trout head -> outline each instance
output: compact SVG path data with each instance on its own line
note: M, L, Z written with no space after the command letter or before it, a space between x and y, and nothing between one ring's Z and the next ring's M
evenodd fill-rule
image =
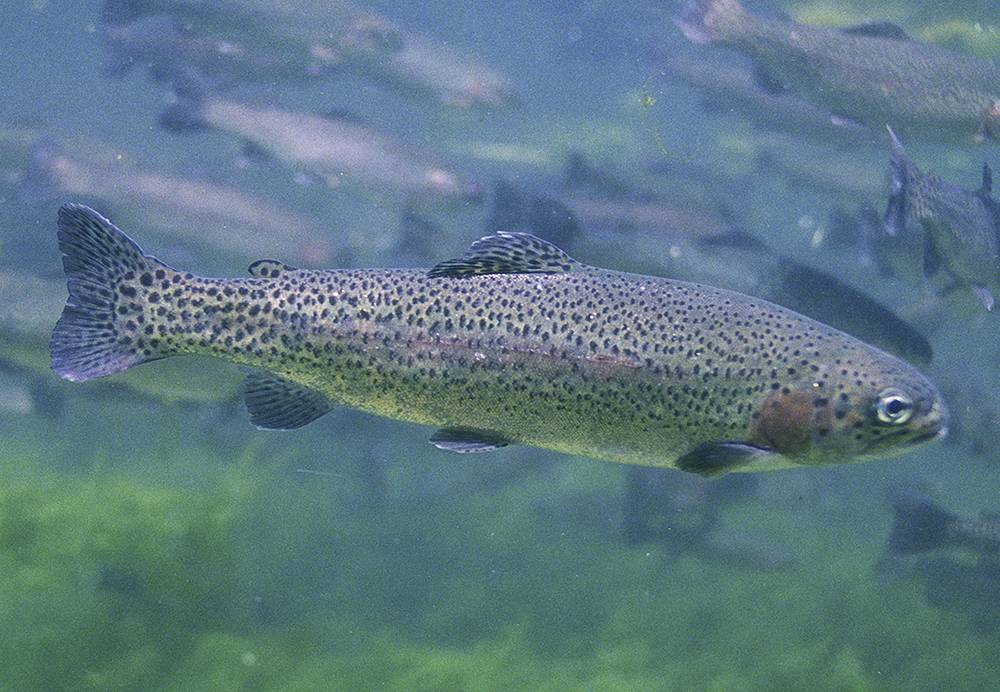
M935 388L918 372L908 365L879 351L870 355L855 352L810 372L810 376L772 390L758 407L753 416L752 443L776 451L795 463L806 465L820 465L858 461L894 455L917 445L946 435L947 410Z

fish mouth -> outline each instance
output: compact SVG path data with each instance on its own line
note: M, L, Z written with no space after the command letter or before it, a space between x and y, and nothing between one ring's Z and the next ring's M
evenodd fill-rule
M932 408L923 424L907 442L911 446L945 438L948 433L948 415L947 411L941 403L935 403Z
M946 437L948 433L947 425L939 425L936 429L932 428L915 436L910 440L911 444L919 444L938 439L942 439Z
M944 438L948 435L948 413L943 404L936 402L926 416L925 420L912 437L909 439L908 444L913 445L920 444Z
M871 441L864 450L865 455L876 454L891 454L893 450L904 452L916 446L946 437L948 433L946 417L935 416L916 429L906 429L892 430Z

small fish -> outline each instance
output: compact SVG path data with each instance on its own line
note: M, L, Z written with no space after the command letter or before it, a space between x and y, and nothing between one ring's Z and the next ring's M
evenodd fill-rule
M968 549L978 554L1000 555L1000 513L983 513L980 517L971 519L961 517L942 508L921 491L907 488L894 493L891 499L894 516L894 521L889 540L889 550L891 554L902 555L955 547Z
M182 131L210 128L235 135L249 142L255 150L284 163L302 175L335 189L353 183L373 192L386 192L404 201L414 198L460 202L477 201L481 192L477 184L464 182L459 175L433 162L429 156L407 147L395 139L342 114L316 115L270 107L260 107L215 97L189 99L183 98L163 112L159 123L169 130Z
M699 474L829 464L882 457L943 436L948 413L933 385L912 366L838 331L771 303L729 291L656 277L623 273L584 265L547 242L526 234L502 233L477 240L464 255L427 269L301 270L270 259L253 263L245 279L212 279L173 269L149 256L106 219L85 206L69 204L59 210L59 237L70 297L49 343L54 371L74 382L118 373L140 363L185 353L207 355L262 369L247 378L245 399L253 424L266 429L298 429L339 405L439 428L430 441L441 449L465 453L487 452L516 443L617 462L676 467Z
M922 172L908 157L902 145L890 128L892 140L891 190L884 218L885 231L904 243L924 251L923 264L927 275L943 268L959 285L969 288L987 310L993 310L996 295L1000 295L1000 205L992 197L992 174L989 166L984 164L981 187L975 191L967 191L944 181L938 176Z
M945 141L982 140L1000 136L1000 64L911 40L902 29L883 21L842 29L807 26L784 19L767 18L747 12L738 0L691 0L675 22L691 42L725 44L749 56L765 77L761 82L778 92L788 88L833 113L876 128L888 122L932 140Z

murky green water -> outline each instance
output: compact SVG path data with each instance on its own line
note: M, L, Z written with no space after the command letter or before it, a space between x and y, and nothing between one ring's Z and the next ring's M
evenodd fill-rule
M704 93L664 74L661 62L681 53L705 57L723 49L690 46L669 21L680 6L650 2L372 3L391 22L510 77L517 102L474 107L348 66L317 78L315 63L300 69L309 78L216 76L197 87L250 103L309 113L344 112L482 190L479 202L396 190L392 179L320 181L308 166L246 148L241 138L219 131L167 132L156 115L176 98L141 65L113 76L100 2L17 1L0 6L2 108L0 141L0 689L771 690L989 690L1000 684L1000 586L967 570L997 558L962 549L937 552L964 578L933 576L919 558L886 563L892 490L914 485L963 517L999 510L997 316L938 279L889 276L859 259L859 242L834 243L835 213L869 203L883 212L889 148L880 132L846 145L754 128L746 115L704 108ZM239 400L240 368L196 358L163 360L105 380L71 385L50 372L46 340L66 298L54 219L63 201L92 203L169 264L208 275L241 276L250 260L268 255L311 266L423 266L452 257L498 222L555 232L537 195L558 199L580 223L565 240L588 263L727 286L796 307L803 301L770 280L793 261L824 270L875 299L925 337L934 357L926 368L953 408L952 437L888 461L757 474L741 492L711 494L712 483L670 470L666 482L605 462L514 446L488 455L449 455L427 444L430 429L339 409L301 430L281 433L253 429ZM806 23L838 26L887 18L917 38L996 60L1000 17L991 3L826 3L789 1L770 6ZM981 163L998 161L996 144L943 144L912 139L906 148L922 167L970 190L978 186ZM199 24L197 13L176 35L186 39L210 26L236 45L212 48L216 62L252 49L286 56L302 49L238 25ZM613 183L567 183L563 165L572 151L629 187L615 213L597 203ZM493 206L499 179L529 200L506 217ZM767 244L752 251L703 241L739 231ZM168 15L200 2L166 4Z

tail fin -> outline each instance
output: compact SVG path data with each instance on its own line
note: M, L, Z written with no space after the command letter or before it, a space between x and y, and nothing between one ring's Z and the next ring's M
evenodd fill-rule
M893 527L889 539L889 551L895 554L909 554L932 550L942 547L947 543L949 526L957 517L940 507L924 494L911 488L896 492L892 499L892 503L895 517Z
M132 366L169 355L156 351L157 341L134 336L136 329L127 327L128 321L141 315L144 287L152 284L155 277L162 278L169 269L154 258L144 255L138 245L100 214L83 205L67 204L60 208L58 218L58 236L69 293L68 301L52 335L50 346L53 370L63 378L73 381L83 381L123 371Z
M679 16L674 19L674 23L689 40L697 44L706 44L719 40L720 24L730 24L746 13L739 0L690 0Z

